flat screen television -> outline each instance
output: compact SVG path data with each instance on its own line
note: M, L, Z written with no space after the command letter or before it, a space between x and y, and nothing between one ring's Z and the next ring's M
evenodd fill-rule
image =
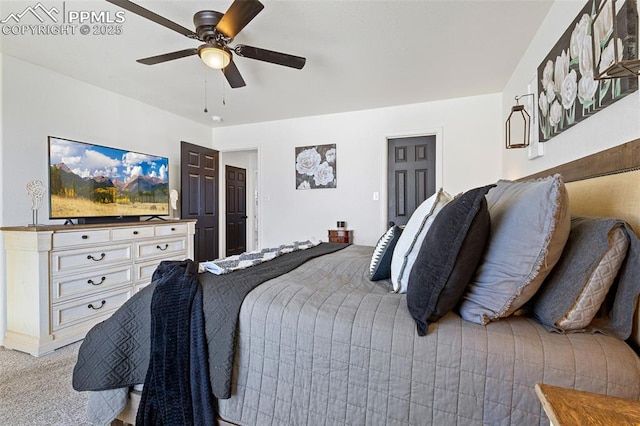
M49 171L49 219L78 219L78 223L98 223L140 220L140 216L161 216L169 214L168 158L49 136L48 141Z

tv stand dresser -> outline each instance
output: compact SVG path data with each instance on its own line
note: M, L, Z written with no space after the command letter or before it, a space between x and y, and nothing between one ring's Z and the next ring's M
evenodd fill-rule
M45 225L29 227L0 227L3 234L6 257L7 308L7 328L4 338L4 347L40 356L83 338L91 327L107 318L135 293L148 284L158 264L164 260L182 260L194 257L194 244L195 220L169 220L160 222L143 222L91 225Z

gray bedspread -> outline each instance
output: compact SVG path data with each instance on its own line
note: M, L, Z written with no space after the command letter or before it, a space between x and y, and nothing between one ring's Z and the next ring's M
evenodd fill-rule
M96 423L108 423L118 411L110 410L94 417L96 407L106 405L121 409L122 395L128 387L144 382L150 357L150 327L151 319L150 306L155 284L152 283L129 300L109 318L90 330L80 348L72 379L73 389L80 391L99 391L123 389L119 392L93 393L90 398L91 416ZM231 393L231 381L238 315L244 297L255 287L264 282L294 269L310 259L342 249L348 245L335 243L323 243L318 246L290 253L253 267L225 275L201 274L199 279L203 293L203 308L205 315L205 330L209 351L209 372L213 392L217 398L228 398Z
M540 382L635 399L640 399L640 359L625 342L600 334L560 334L547 332L540 324L526 317L513 317L484 326L464 321L453 312L429 327L429 335L422 337L417 336L415 323L408 312L405 295L391 293L390 283L368 280L368 267L372 247L351 246L343 250L310 261L287 274L269 281L250 292L241 307L231 398L218 401L219 414L226 420L243 425L540 425L549 424L534 392L534 385Z
M150 310L151 299L156 283L152 283L128 301L109 318L91 329L81 345L73 374L73 389L80 391L98 391L136 385L144 382L149 361L151 315ZM229 397L237 318L240 306L247 293L261 283L290 271L312 258L343 249L347 244L324 243L310 249L293 252L249 269L240 270L233 274L219 276L207 273L201 274L199 278L203 293L203 308L205 315L206 338L209 345L209 358L212 389L217 398Z

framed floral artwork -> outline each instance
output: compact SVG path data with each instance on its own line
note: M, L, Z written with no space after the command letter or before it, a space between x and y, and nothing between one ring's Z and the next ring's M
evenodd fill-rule
M537 69L538 91L538 133L540 142L544 142L638 89L638 81L637 77L594 80L594 70L601 72L615 62L614 43L617 47L618 56L623 56L623 41L637 38L638 30L638 18L635 0L601 0L589 0L585 6ZM614 19L616 23L618 34L614 34Z
M300 147L295 147L295 154L296 160L295 164L296 174L296 188L300 190L322 188L336 188L337 183L336 166L336 144L321 145Z

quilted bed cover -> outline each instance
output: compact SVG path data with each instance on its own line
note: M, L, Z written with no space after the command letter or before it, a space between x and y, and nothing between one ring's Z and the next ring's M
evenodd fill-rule
M368 268L372 247L351 246L341 251L311 260L289 273L269 281L250 292L241 307L231 398L217 401L220 418L242 425L475 425L541 425L549 423L534 392L534 385L540 382L634 399L640 399L640 359L626 343L601 334L551 334L531 318L516 316L484 326L464 321L452 312L430 327L428 335L420 338L406 304L406 296L389 292L392 286L386 281L373 282L368 279Z

